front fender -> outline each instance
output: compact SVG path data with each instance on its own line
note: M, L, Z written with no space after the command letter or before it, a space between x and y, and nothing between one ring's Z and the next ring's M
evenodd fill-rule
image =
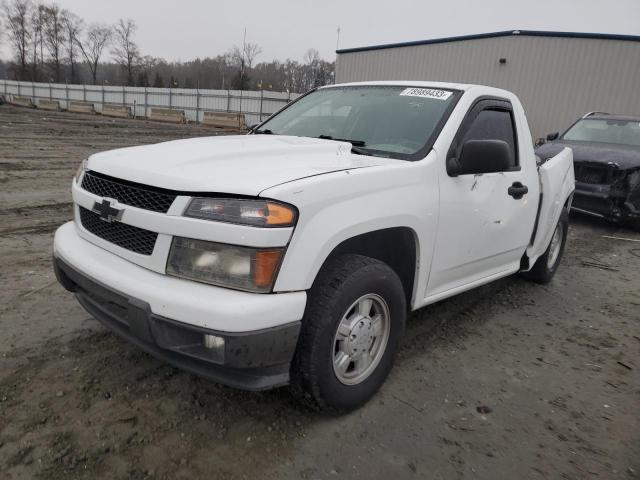
M300 216L289 245L274 288L276 292L303 290L309 289L322 265L334 249L344 241L359 235L379 230L397 227L409 228L414 232L418 248L416 254L419 267L416 271L429 271L432 251L426 247L433 244L438 218L438 199L437 176L425 174L425 165L420 162L404 162L400 164L387 165L330 174L302 180L282 190L278 187L268 190L264 195L294 204L299 208ZM418 275L414 283L417 292L426 287L424 275Z

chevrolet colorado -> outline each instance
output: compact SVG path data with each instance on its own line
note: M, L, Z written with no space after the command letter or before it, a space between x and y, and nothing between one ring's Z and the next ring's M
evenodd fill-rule
M54 267L58 279L96 319L144 350L176 366L233 387L259 391L289 384L293 393L308 404L335 410L349 410L367 401L380 387L390 370L408 312L518 271L539 283L551 281L564 251L574 179L571 149L565 149L543 162L534 155L529 127L520 101L511 92L483 86L424 82L369 82L322 87L309 92L266 120L247 135L189 139L98 153L82 163L71 185L75 218L57 230L54 242Z

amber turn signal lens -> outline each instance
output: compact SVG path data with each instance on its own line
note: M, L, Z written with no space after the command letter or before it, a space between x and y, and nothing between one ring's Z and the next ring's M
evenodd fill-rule
M263 199L243 199L223 198L197 197L192 199L184 214L188 217L260 227L289 227L295 224L297 213L295 207L277 202Z
M278 226L289 226L294 224L295 220L295 213L294 209L282 204L271 202L267 202L267 225Z
M281 250L269 250L267 251L259 251L255 254L254 277L254 283L256 287L267 287L272 285L281 258L282 252Z

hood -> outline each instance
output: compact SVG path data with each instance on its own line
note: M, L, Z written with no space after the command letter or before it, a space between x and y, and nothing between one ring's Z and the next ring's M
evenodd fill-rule
M574 161L578 163L583 162L594 163L606 165L612 162L617 164L621 170L640 167L640 148L636 147L616 145L610 145L594 142L576 142L561 140L544 144L536 149L536 154L545 161L554 156L566 147L572 148Z
M238 135L230 136L206 137L173 141L151 145L124 148L91 155L87 168L104 174L138 183L184 192L216 192L256 196L262 191L270 187L307 177L338 171L384 164L386 159L352 154L350 143L312 138L270 135Z

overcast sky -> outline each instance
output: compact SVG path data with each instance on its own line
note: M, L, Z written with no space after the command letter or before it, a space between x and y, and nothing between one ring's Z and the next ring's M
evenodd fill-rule
M137 40L143 53L171 60L182 60L222 54L234 44L242 44L243 28L247 28L247 40L259 44L263 51L257 61L291 58L301 60L307 48L316 48L324 59L334 59L338 25L341 29L339 46L342 48L516 29L610 33L640 35L640 0L493 0L416 1L406 0L244 0L240 1L172 0L56 0L61 7L72 10L87 21L112 23L122 17L133 18L138 25ZM6 59L9 53L5 45L2 56Z

